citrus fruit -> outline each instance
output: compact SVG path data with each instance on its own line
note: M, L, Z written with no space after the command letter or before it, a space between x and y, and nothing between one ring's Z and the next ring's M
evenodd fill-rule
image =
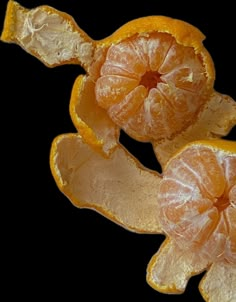
M176 241L179 246L189 250L200 251L202 257L206 258L210 261L217 261L224 259L231 263L236 264L236 155L236 142L222 142L214 141L214 143L194 143L191 147L187 146L179 153L172 158L168 163L163 174L163 178L159 187L158 197L160 209L160 219L163 229L169 237Z
M102 107L108 111L108 114L115 123L125 130L128 134L136 139L144 141L153 141L171 137L175 134L181 131L194 121L200 109L208 96L209 90L207 83L209 79L206 74L206 70L202 54L196 54L193 47L185 46L177 43L175 39L170 33L153 33L133 36L109 47L106 57L100 71L100 76L97 80L95 88L97 102Z
M119 130L122 129L133 138L140 141L151 142L159 162L163 165L176 151L187 143L195 140L219 138L228 134L230 130L236 123L236 104L230 97L215 92L214 87L215 71L212 59L202 43L205 37L197 28L183 21L163 16L153 16L140 18L129 22L120 28L109 37L96 41L87 35L75 22L72 17L49 6L42 6L27 10L15 1L9 1L3 31L1 37L1 41L17 43L28 52L35 56L48 66L52 67L63 64L81 64L88 74L78 77L73 88L70 106L71 118L83 140L105 156L109 156L117 145L119 138Z
M198 141L188 144L176 153L168 162L164 168L163 177L160 182L157 196L159 211L160 226L167 237L160 249L152 258L147 268L147 281L156 290L166 293L182 293L185 289L189 278L206 270L207 272L200 284L200 290L205 301L233 301L236 294L235 288L236 274L236 208L235 204L236 196L236 142L220 140L208 141Z

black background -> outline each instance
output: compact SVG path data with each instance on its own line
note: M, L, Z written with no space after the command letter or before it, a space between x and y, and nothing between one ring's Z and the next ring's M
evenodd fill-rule
M139 235L125 230L92 211L76 209L57 188L49 170L49 153L51 143L54 137L62 133L75 132L68 111L71 89L76 76L84 71L78 66L63 66L52 69L48 69L36 59L25 52L19 46L0 43L1 77L1 151L2 193L1 197L2 233L3 271L4 285L10 302L12 294L29 301L41 300L84 301L92 301L95 295L97 301L173 301L184 301L199 302L204 301L196 288L201 276L194 277L190 281L186 291L183 295L163 295L153 290L145 281L146 267L152 255L156 252L165 237L157 235ZM181 1L107 1L49 0L21 0L22 5L31 8L38 5L47 4L72 15L81 28L87 32L93 39L100 39L107 36L126 22L138 17L150 15L166 15L187 21L199 28L208 37L204 43L214 59L216 70L216 90L230 95L236 100L235 72L236 64L234 45L235 27L234 7L229 1L224 1L220 4L208 4L192 1L185 3ZM149 145L137 143L124 136L122 141L148 168L159 169ZM0 32L2 28L7 0L0 0ZM235 139L236 133L235 128L228 138Z

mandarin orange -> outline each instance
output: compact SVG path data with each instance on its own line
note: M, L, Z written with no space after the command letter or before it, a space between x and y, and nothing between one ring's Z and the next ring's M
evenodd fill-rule
M113 152L119 141L119 132L121 128L136 140L151 142L158 160L163 165L180 148L189 142L201 139L214 139L227 135L236 122L236 103L228 96L217 93L214 89L215 71L212 59L202 42L205 37L197 28L183 21L163 16L152 16L140 18L129 22L120 28L107 38L97 41L88 36L75 22L72 17L49 6L42 6L27 10L15 1L9 1L1 39L2 41L17 43L28 52L35 56L48 66L52 67L64 64L79 64L83 66L87 74L83 76L79 76L74 85L70 105L70 112L72 120L83 140L106 157Z
M137 35L113 45L108 49L105 60L101 68L100 75L96 83L95 89L97 102L103 108L108 110L108 113L112 120L129 134L136 139L144 141L152 141L170 137L186 128L196 118L197 114L208 96L206 71L203 62L202 54L195 54L193 47L188 47L178 44L174 38L170 34L164 33L151 33L149 34Z
M190 146L186 147L170 160L167 165L163 174L163 178L160 183L158 196L160 211L160 219L162 227L166 234L175 240L179 247L200 253L204 259L211 261L218 261L223 259L231 263L236 264L236 173L236 142L227 143L224 147L224 143L215 141L215 143L194 143ZM232 146L230 150L227 145Z

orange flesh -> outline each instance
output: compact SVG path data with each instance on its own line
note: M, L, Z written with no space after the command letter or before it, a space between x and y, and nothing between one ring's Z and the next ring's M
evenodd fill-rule
M160 184L158 199L160 203L160 217L163 230L176 241L179 246L184 246L193 251L200 250L202 254L210 260L224 259L229 262L236 264L236 233L236 223L235 219L236 215L236 154L227 155L221 152L215 153L209 148L205 147L196 147L187 149L181 154L169 162L166 171Z
M96 83L95 89L97 102L102 107L108 110L109 115L113 121L135 139L143 141L148 141L157 140L171 136L187 127L196 117L198 112L205 101L204 96L206 92L206 82L205 69L203 65L201 56L196 54L193 48L179 45L170 34L162 33L151 33L147 35L136 35L117 44L112 45L108 50L105 60L100 71L100 76ZM132 92L138 87L144 87L146 92L142 94L141 104L137 94ZM123 114L128 99L134 106L130 108L129 114Z

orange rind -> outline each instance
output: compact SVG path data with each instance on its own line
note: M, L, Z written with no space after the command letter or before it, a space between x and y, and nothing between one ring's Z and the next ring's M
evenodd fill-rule
M31 10L25 8L15 1L9 1L7 7L6 16L3 31L1 37L1 41L19 44L22 48L39 59L48 67L52 67L64 64L80 64L85 68L92 62L95 43L93 40L89 38L87 34L78 27L72 17L65 13L57 10L48 6L41 6Z
M131 155L118 145L113 153L107 159L88 145L83 142L81 136L77 134L71 134L69 135L61 135L54 140L50 157L50 162L53 174L57 184L60 189L71 201L76 206L80 208L91 208L102 214L113 221L132 231L143 233L161 233L158 217L158 206L156 200L158 186L161 178L158 173L145 168ZM136 190L139 187L138 195Z
M119 138L119 130L117 126L113 123L102 108L98 106L95 100L94 83L90 77L80 75L76 80L73 87L70 104L70 112L72 120L75 126L78 130L84 142L85 142L91 146L97 151L101 153L106 156L117 146L117 142Z
M200 291L205 301L234 301L236 296L235 294L236 274L236 267L228 263L224 262L219 263L217 262L211 265L211 266L202 280L199 286Z
M50 156L50 165L53 176L59 188L76 207L93 209L128 230L140 233L166 234L166 239L160 249L152 258L147 269L147 282L155 289L164 293L178 294L184 291L191 276L207 271L199 286L203 298L210 302L230 302L236 299L235 283L236 279L236 143L218 139L228 134L236 122L236 102L230 97L214 91L215 69L210 55L203 45L204 35L195 27L185 22L162 16L155 16L140 18L127 23L110 36L98 41L93 40L76 24L72 17L49 6L42 6L27 10L15 1L9 1L1 41L15 43L50 67L66 64L80 64L85 70L87 74L78 76L73 87L70 103L70 115L78 133L60 135L53 141ZM143 142L151 142L156 156L163 170L162 175L146 168L119 143L119 135L121 129L134 139Z

